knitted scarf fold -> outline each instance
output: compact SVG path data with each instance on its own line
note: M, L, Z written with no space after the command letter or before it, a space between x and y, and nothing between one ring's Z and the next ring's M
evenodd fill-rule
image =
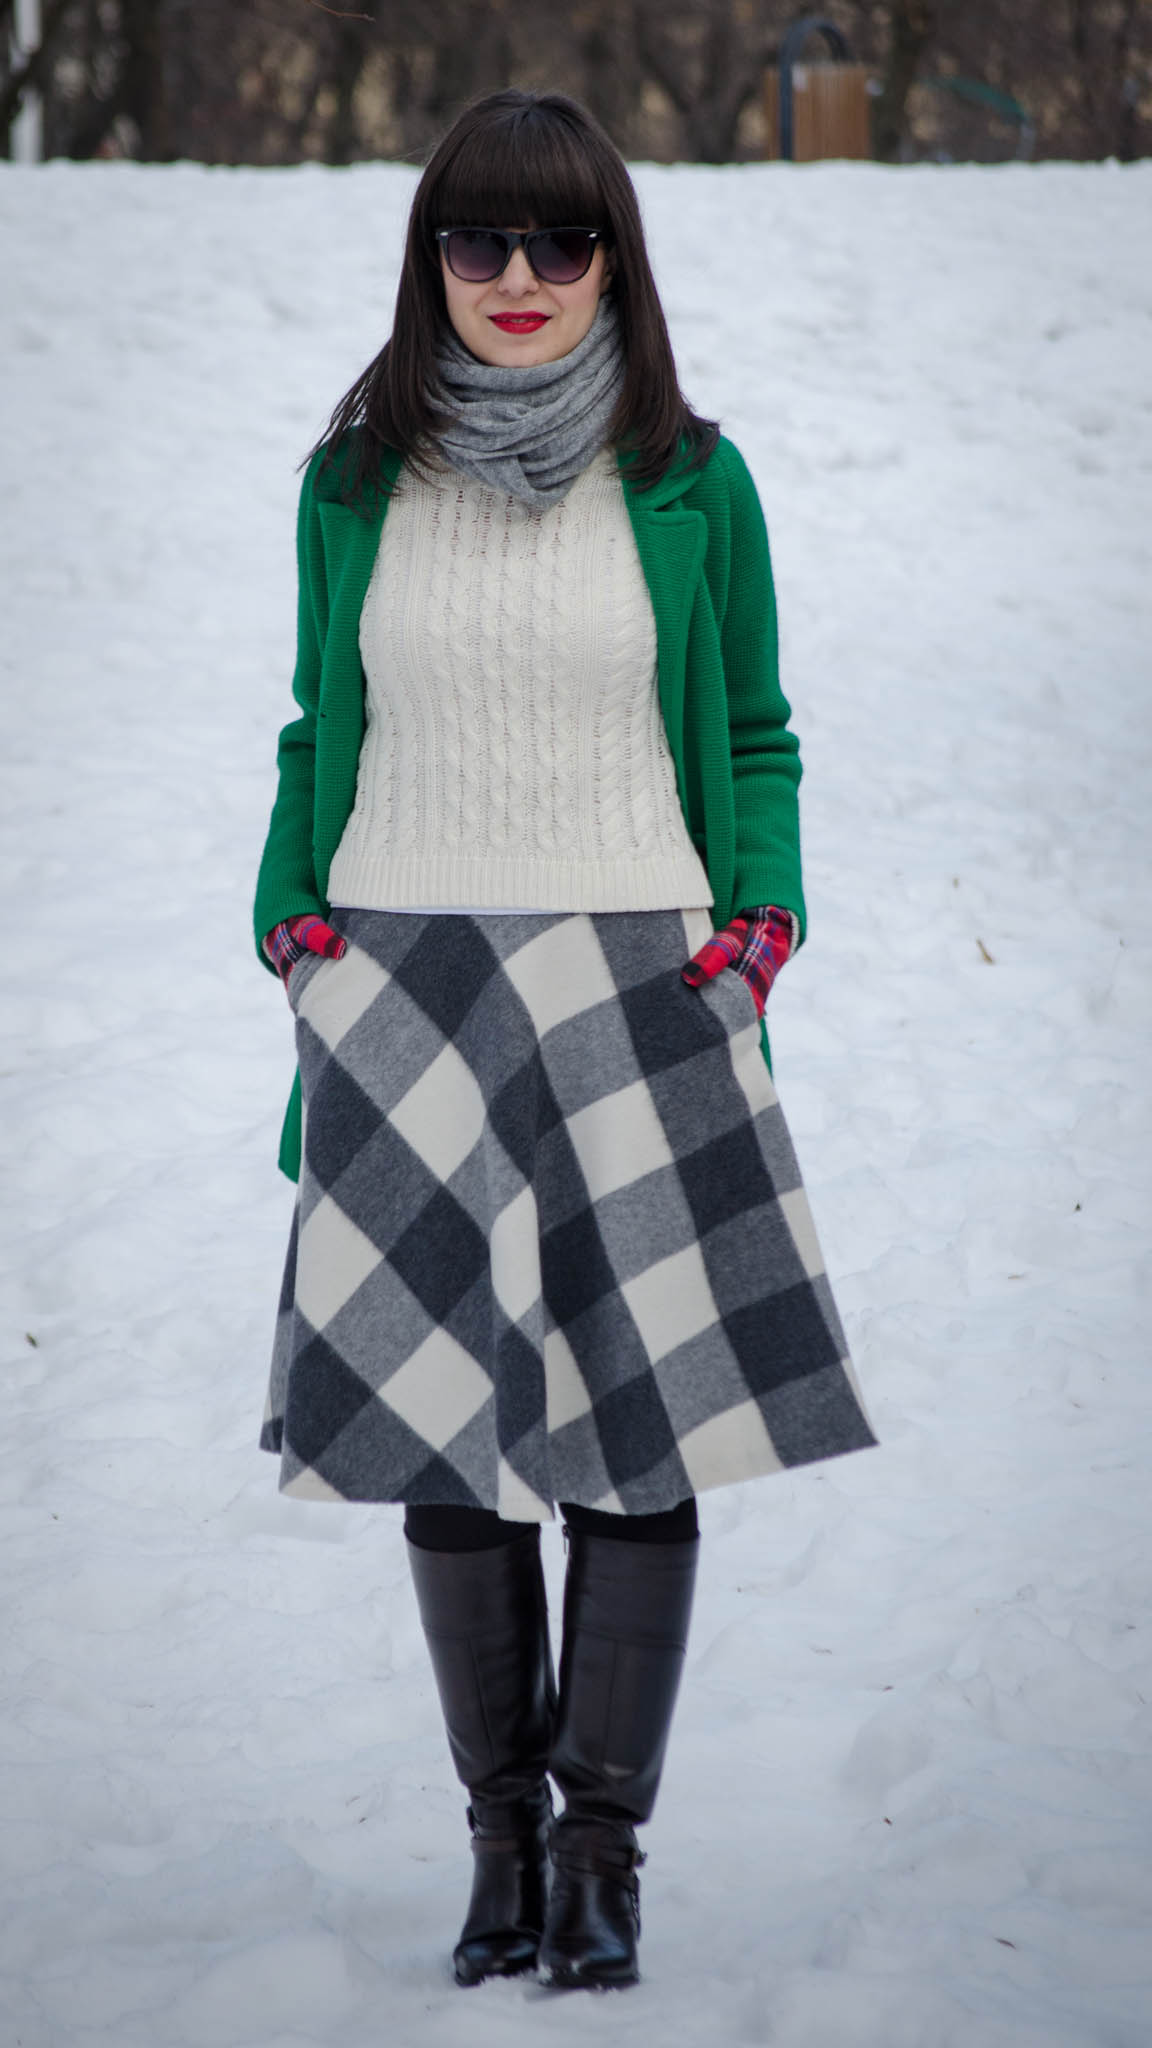
M441 400L453 415L436 435L444 459L495 489L506 490L528 504L543 508L558 502L602 446L624 382L624 354L615 304L605 295L587 335L563 358L536 366L502 367L480 363L451 331L435 353Z

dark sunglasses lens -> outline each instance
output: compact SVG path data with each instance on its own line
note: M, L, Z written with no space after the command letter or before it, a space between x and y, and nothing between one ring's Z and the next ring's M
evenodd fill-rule
M538 276L546 282L561 285L574 282L586 274L591 264L594 242L589 231L577 229L567 230L541 231L532 239L529 252L532 265Z
M463 281L476 283L493 279L499 275L507 258L507 245L504 237L487 229L461 229L450 233L444 244L448 264L453 273Z

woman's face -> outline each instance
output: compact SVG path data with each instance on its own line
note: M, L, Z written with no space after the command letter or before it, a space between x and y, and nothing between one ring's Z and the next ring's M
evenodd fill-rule
M441 248L440 257L448 316L459 339L481 362L498 367L535 366L558 360L569 353L587 335L610 280L602 244L597 244L589 271L574 283L561 286L544 283L531 269L522 247L516 248L500 277L478 284L462 281L450 271Z

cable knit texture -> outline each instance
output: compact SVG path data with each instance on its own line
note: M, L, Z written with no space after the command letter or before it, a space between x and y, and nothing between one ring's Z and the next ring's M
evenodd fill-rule
M360 649L366 681L366 722L353 809L330 867L328 900L367 909L427 904L542 910L609 910L708 907L715 899L685 822L658 696L655 622L614 456L603 449L557 505L540 510L455 469L439 469L428 481L405 470L384 526L360 622Z

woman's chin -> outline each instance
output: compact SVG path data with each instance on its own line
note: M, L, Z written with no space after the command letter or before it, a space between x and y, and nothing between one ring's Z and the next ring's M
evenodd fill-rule
M470 353L486 365L494 367L535 367L561 358L576 345L576 339L565 333L556 331L550 320L543 326L531 331L502 330L488 323L483 331L471 331L466 335L460 335Z
M552 339L540 334L529 336L494 336L483 344L485 353L480 357L490 365L499 367L537 366L557 358L566 351L557 347Z

